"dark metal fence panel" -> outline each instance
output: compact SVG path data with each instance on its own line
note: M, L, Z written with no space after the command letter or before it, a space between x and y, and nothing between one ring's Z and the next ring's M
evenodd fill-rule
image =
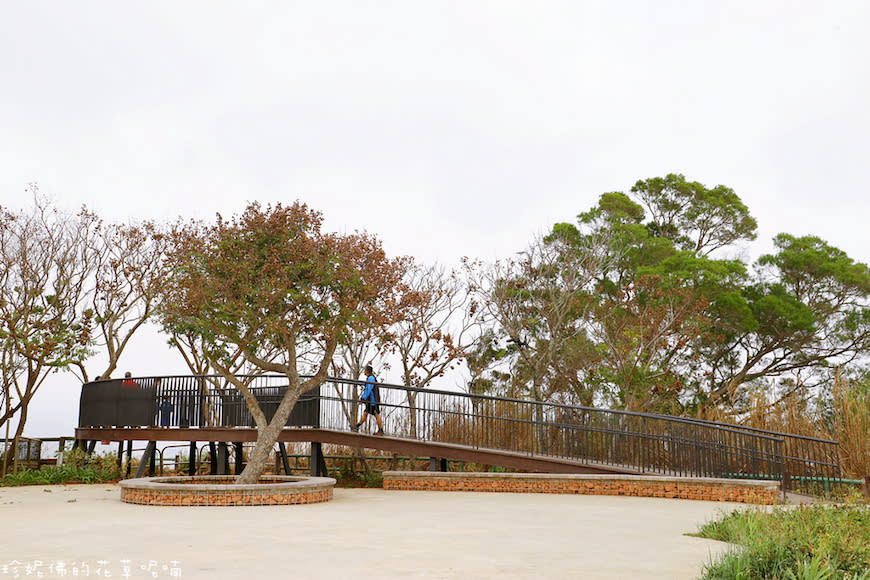
M124 380L97 381L83 385L80 400L79 426L106 426L125 427L158 426L171 427L254 426L254 421L239 390L227 384L218 376L172 376L168 377L147 377ZM287 377L269 376L245 377L267 420L272 419L287 389ZM319 387L300 396L285 425L315 427L319 425Z
M153 416L155 389L151 383L129 379L98 381L83 385L80 401L80 409L79 426L153 426Z

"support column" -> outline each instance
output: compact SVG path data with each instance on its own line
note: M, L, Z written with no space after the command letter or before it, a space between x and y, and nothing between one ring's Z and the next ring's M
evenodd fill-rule
M328 475L328 472L322 450L322 444L319 442L311 442L311 453L309 462L310 464L310 474L313 478L319 476L324 477Z
M140 479L144 474L146 469L150 464L153 470L153 460L156 448L156 441L149 441L146 447L144 454L140 460L135 477Z
M118 454L118 464L119 472L123 466L124 441L119 441Z
M197 464L198 456L197 446L195 441L191 441L189 449L189 460L188 475L192 476L196 475L196 468Z
M447 459L434 457L430 457L430 472L444 472L448 471L448 466Z
M217 450L215 442L210 441L209 444L210 466L210 475L216 475L218 472L217 454Z
M130 478L131 473L132 459L132 440L127 440L127 461L126 474L126 478Z
M218 443L217 464L217 475L227 475L229 470L228 469L228 448L227 443L222 441Z
M235 475L239 475L242 473L244 460L243 453L243 443L239 442L234 443L235 449Z

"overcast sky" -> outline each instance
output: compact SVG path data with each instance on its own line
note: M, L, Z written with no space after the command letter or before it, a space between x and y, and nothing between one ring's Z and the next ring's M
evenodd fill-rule
M66 208L85 204L109 219L197 217L239 213L248 201L302 201L323 212L328 230L365 229L381 237L389 254L454 264L463 254L488 260L512 255L557 221L571 221L607 191L627 191L636 180L676 172L710 186L725 184L738 192L759 223L759 243L748 249L752 257L768 249L775 233L816 234L864 263L870 260L865 233L870 200L866 187L870 144L870 2L731 1L463 2L249 2L236 4L160 2L5 2L0 9L0 205L20 207L25 184L34 182ZM28 434L48 436L73 433L79 389L71 375L51 377L30 414ZM184 370L158 337L143 336L120 365L144 375Z

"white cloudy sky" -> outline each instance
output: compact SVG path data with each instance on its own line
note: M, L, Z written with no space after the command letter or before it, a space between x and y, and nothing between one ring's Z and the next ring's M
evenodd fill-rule
M177 2L5 2L0 9L0 205L23 205L22 190L31 181L70 209L85 204L111 219L201 217L239 212L247 201L304 201L325 214L328 229L366 229L379 235L389 252L453 264L462 254L488 259L510 256L555 221L570 221L606 191L626 190L638 179L678 172L708 185L724 184L736 189L760 223L760 242L749 251L762 252L775 233L817 234L861 261L870 261L864 233L870 202L866 189L870 141L870 5L863 1L722 1L478 2L469 1L181 3ZM60 375L47 384L31 415L29 434L49 436L72 431L79 388L72 377ZM122 365L146 374L182 370L157 337L143 337Z

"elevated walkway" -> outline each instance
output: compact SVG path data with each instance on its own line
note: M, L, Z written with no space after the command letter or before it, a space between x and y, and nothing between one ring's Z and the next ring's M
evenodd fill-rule
M454 459L536 472L620 474L779 480L787 491L804 482L822 483L840 479L837 442L684 418L503 398L385 384L379 385L383 423L388 436L383 437L351 432L349 426L356 422L362 382L331 377L322 386L300 397L278 440L283 455L286 442L312 442L312 466L323 467L320 446L325 443L367 448L433 458L433 466L440 465L436 460ZM175 441L236 443L237 458L241 457L241 443L256 440L254 423L240 392L220 376L164 376L86 383L82 388L77 439L95 441ZM287 378L279 375L238 376L251 390L269 421L287 389Z

